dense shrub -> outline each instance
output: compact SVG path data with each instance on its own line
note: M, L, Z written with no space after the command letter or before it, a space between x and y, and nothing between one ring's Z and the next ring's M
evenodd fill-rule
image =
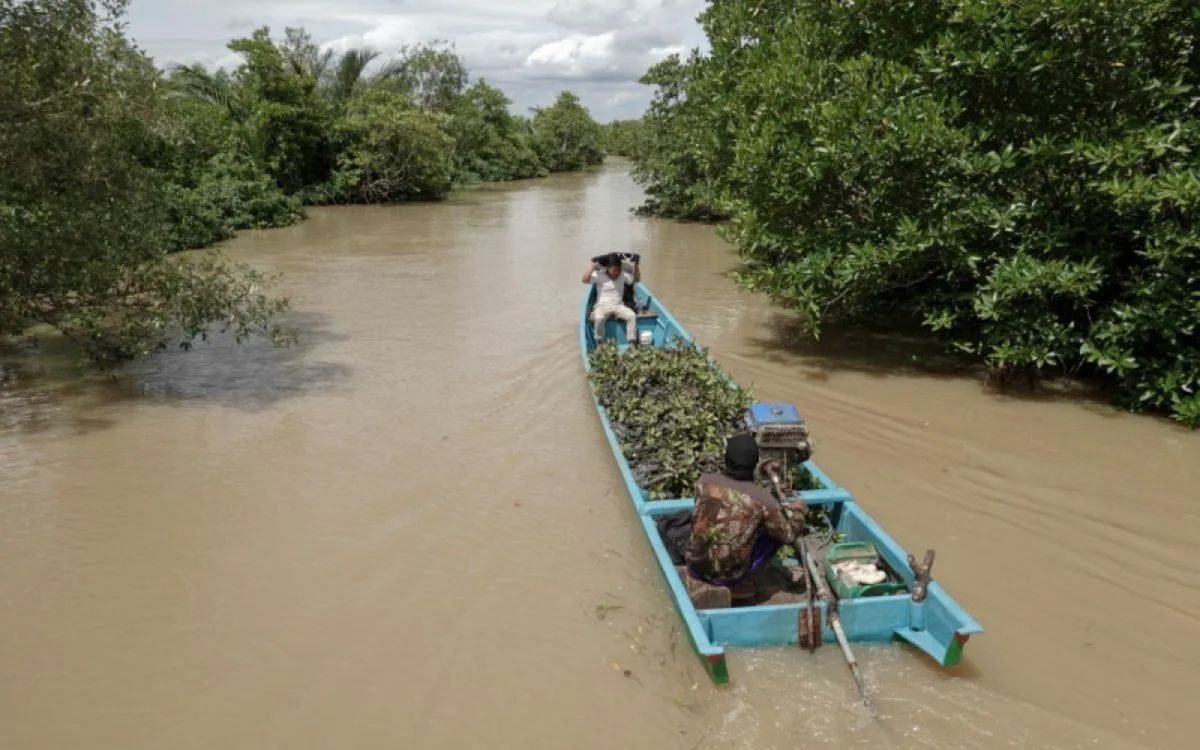
M264 276L210 256L197 262L167 256L170 222L164 217L162 195L170 191L171 149L164 145L159 71L124 36L119 18L124 3L77 0L35 0L0 4L0 63L5 81L0 88L0 250L0 335L20 334L29 323L47 323L73 339L95 360L125 360L174 343L185 347L212 328L231 330L240 338L258 331L277 338L280 332L271 321L286 303L263 296Z
M1200 125L1196 119L1200 84L1200 6L1178 0L956 0L934 3L726 0L714 0L702 16L712 53L659 66L646 79L660 88L647 119L649 144L636 173L647 185L651 209L670 215L695 215L713 207L733 214L728 234L747 261L740 280L800 312L815 334L827 319L919 321L957 348L984 359L1000 380L1024 374L1095 372L1111 376L1127 406L1165 408L1186 424L1200 424L1200 247L1196 218L1200 202Z
M532 122L533 146L543 165L550 171L569 171L601 163L604 157L600 142L600 128L575 94L564 90L550 107L536 109Z
M166 221L166 242L169 249L199 248L230 237L238 230L284 226L298 221L301 217L300 201L296 197L285 195L269 177L244 164L231 164L224 156L214 158L191 187L170 181L164 183L160 196Z
M644 124L640 118L631 120L617 120L601 125L601 146L606 154L612 154L624 157L630 157L637 153L642 141Z
M468 82L468 73L463 61L451 44L438 40L424 44L408 45L402 48L397 56L385 66L380 78L396 90L406 95L416 106L427 111L450 112L454 107Z
M301 217L299 199L284 193L262 168L242 139L243 134L227 108L173 92L161 102L160 115L152 124L152 138L147 140L143 157L162 184L157 194L166 224L165 241L169 250L201 247L229 237L237 230L279 226L293 223Z
M675 54L652 67L640 82L657 87L654 97L644 117L639 147L629 155L634 161L632 175L644 188L647 198L637 211L642 214L694 220L719 220L728 217L728 209L721 193L722 183L729 161L728 149L718 144L729 136L725 128L718 120L724 113L721 108L713 106L710 79L703 74L707 62L694 52L685 63Z
M454 105L453 116L449 123L449 131L455 142L454 155L457 182L504 181L545 175L546 171L530 144L529 134L520 121L509 113L508 108L511 102L503 92L481 80L466 90Z
M450 189L454 175L452 157L453 140L445 131L447 116L413 107L404 95L374 89L350 100L344 116L338 124L338 140L343 146L332 182L332 196L353 202L374 203L407 200L417 198L434 199L443 197Z
M333 162L333 152L329 144L333 122L329 109L317 94L317 81L311 76L290 68L280 50L272 41L266 28L259 28L250 38L233 40L229 45L230 50L241 54L245 61L234 74L235 84L241 88L243 101L248 103L245 114L249 145L269 174L273 176L281 189L293 193L328 178Z

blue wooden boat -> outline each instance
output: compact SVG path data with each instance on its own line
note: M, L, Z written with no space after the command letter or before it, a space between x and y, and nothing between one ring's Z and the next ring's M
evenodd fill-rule
M982 627L933 579L920 602L911 594L916 578L905 551L855 502L850 492L836 484L810 460L804 464L821 485L821 489L800 491L800 496L810 508L822 507L845 542L872 542L885 564L903 578L907 590L897 594L839 600L840 622L851 642L903 641L912 645L946 668L958 664L970 635L982 632ZM696 610L655 526L658 516L695 508L693 498L654 500L636 481L603 406L594 398L604 431L636 511L695 650L714 682L723 683L729 680L725 648L797 644L799 639L798 622L803 611L813 608L819 612L822 641L834 640L823 602ZM646 309L638 318L638 334L652 346L696 345L684 329L647 289L638 285L638 309ZM581 317L580 340L584 369L590 371L590 353L597 344L588 317L595 291L590 289L584 300ZM611 320L606 323L606 337L625 345L624 324Z

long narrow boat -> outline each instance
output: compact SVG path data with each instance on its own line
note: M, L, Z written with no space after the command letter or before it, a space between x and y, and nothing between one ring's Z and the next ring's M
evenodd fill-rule
M923 598L912 595L916 576L906 553L856 502L847 490L837 485L810 460L804 464L821 485L821 489L800 491L800 496L810 508L822 507L843 541L873 543L884 563L904 580L905 591L888 595L839 600L840 621L849 640L859 642L905 641L946 667L958 664L969 637L983 629L936 581L930 580ZM654 500L637 483L604 408L597 399L595 403L607 438L637 514L695 650L714 682L723 683L729 680L724 648L798 644L800 615L811 607L808 603L734 607L696 610L658 531L655 520L660 516L694 508L693 498ZM655 346L697 346L686 331L642 284L638 288L638 331L641 339ZM588 291L581 313L580 339L584 369L590 372L590 354L597 344L588 317L595 291ZM822 640L833 641L825 604L819 602L812 606L818 611ZM605 338L615 339L620 347L626 345L623 324L609 320Z

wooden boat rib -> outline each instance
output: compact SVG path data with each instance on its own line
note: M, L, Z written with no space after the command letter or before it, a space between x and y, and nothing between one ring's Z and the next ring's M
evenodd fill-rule
M906 641L946 668L958 664L968 638L983 629L936 581L930 580L924 600L918 603L910 593L916 577L904 550L856 503L851 494L809 461L805 465L823 488L799 492L808 507L823 507L845 541L873 542L885 563L903 579L908 590L899 594L839 600L840 620L849 639L855 642ZM742 647L796 644L799 637L798 620L807 603L696 610L658 532L655 519L663 515L694 508L693 498L652 500L636 481L604 408L592 394L603 428L631 499L696 653L715 682L724 683L730 679L724 653L727 646ZM638 285L639 308L646 307L649 311L638 316L638 334L649 333L652 346L696 345L688 333L647 289ZM589 354L596 344L588 316L595 291L588 291L581 312L580 340L584 369L590 372ZM617 321L607 321L606 336L624 345L624 326ZM824 641L834 640L823 603L817 603Z

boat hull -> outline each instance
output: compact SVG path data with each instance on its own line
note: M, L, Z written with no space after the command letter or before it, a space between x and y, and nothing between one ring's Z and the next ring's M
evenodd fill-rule
M655 521L660 516L694 508L694 498L652 499L636 482L604 407L592 396L617 466L693 647L713 681L720 683L730 680L725 648L798 644L799 617L811 607L806 603L696 610L658 532ZM946 668L958 664L968 638L983 629L935 580L930 582L924 602L915 602L909 593L839 601L839 617L849 640L857 642L886 642L896 640L908 642ZM888 566L903 578L910 591L915 577L905 551L857 504L851 494L809 461L806 466L822 487L798 493L809 507L823 507L845 541L865 541L873 543ZM652 313L638 318L639 335L649 332L652 346L696 345L691 336L643 285L638 288L639 299ZM580 340L584 369L590 372L589 354L596 344L589 318L591 292L585 297L581 317ZM823 602L813 605L820 619L823 640L834 641ZM624 326L609 320L605 334L624 346Z

